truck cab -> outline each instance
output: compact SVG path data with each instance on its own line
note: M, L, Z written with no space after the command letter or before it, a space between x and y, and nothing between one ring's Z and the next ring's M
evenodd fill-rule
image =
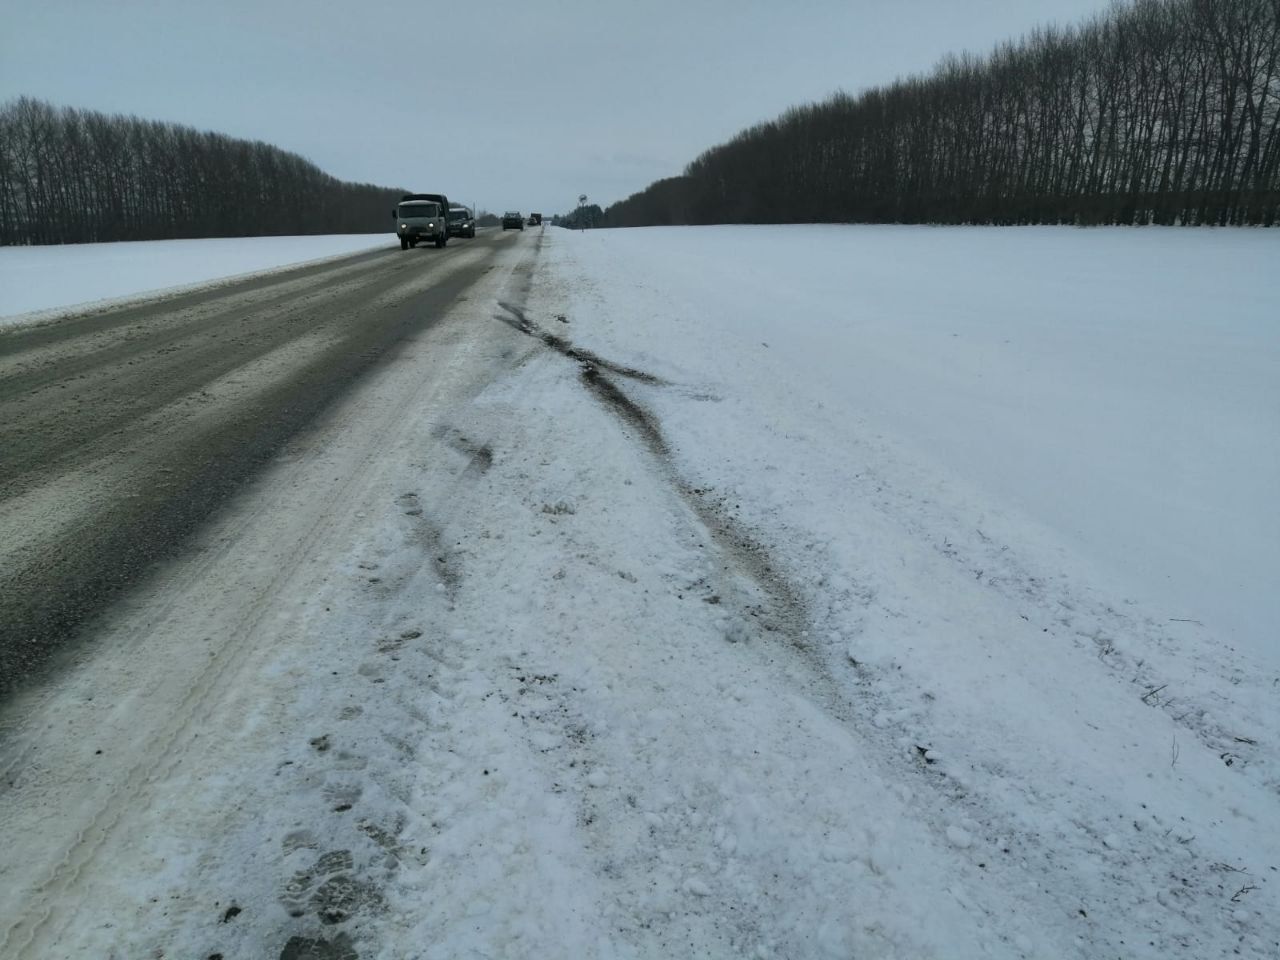
M443 248L447 243L449 235L447 216L449 205L445 195L427 194L405 194L392 213L396 223L396 232L403 251L415 246L420 242L433 242L437 248Z

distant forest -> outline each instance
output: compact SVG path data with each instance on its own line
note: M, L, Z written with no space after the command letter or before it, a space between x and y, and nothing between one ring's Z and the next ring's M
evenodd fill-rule
M1280 217L1280 0L1143 0L1114 7L1078 27L1044 27L983 57L957 56L946 59L933 74L791 110L699 155L683 172L609 207L595 225L620 226L724 223L869 222L1021 224L1096 224L1275 225Z
M304 158L262 142L252 142L175 124L67 108L24 97L0 107L0 246L156 239L381 232L388 229L387 218L403 190L339 181Z

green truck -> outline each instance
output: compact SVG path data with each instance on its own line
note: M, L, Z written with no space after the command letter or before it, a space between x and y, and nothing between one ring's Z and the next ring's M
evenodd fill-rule
M446 196L437 194L404 194L400 202L392 212L402 250L406 250L420 242L433 242L437 248L445 248L449 235L447 216L450 205Z

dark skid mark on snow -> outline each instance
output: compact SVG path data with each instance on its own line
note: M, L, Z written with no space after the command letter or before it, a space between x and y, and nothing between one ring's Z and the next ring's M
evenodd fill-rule
M671 465L670 448L654 416L631 399L595 366L584 365L581 376L583 382L604 405L637 433L668 475L676 491L697 516L723 556L762 591L770 601L768 610L747 611L769 633L780 633L802 652L809 652L802 638L810 618L804 600L771 559L768 549L743 529L740 524L710 501L701 490L692 486L676 475Z
M735 565L760 587L773 602L763 622L766 631L783 633L792 645L805 654L811 653L804 637L811 620L805 600L775 564L767 548L747 532L739 523L682 481L677 481L677 486L685 500L698 515L701 521L720 549L732 559Z
M771 559L767 549L698 489L678 476L672 466L669 446L656 418L624 393L608 373L652 386L671 386L669 382L650 373L607 360L541 328L529 319L522 307L507 301L498 301L503 312L494 316L513 328L541 342L582 366L581 378L592 394L629 427L635 430L683 500L690 506L728 563L758 586L768 601L766 607L748 605L746 613L768 633L780 633L805 656L812 653L804 639L810 618L805 601Z
M654 419L644 410L633 402L594 365L585 365L581 373L583 382L609 409L637 431L651 452L665 461L669 459L670 449Z
M668 382L650 373L610 361L582 348L574 346L571 341L543 330L527 318L522 308L500 300L498 305L507 313L494 315L501 321L525 334L535 338L572 360L593 366L627 378L653 385L668 386Z

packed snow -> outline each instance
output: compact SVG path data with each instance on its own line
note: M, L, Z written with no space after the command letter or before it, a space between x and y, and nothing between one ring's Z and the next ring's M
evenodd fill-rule
M1265 231L729 227L545 233L506 244L486 284L281 463L151 602L137 599L107 639L125 677L176 641L217 662L195 736L143 787L59 923L65 955L259 955L349 957L1159 958L1276 957L1280 950L1280 659L1277 649L1280 453L1280 287L1270 278L1280 236ZM113 681L87 666L42 703L63 731L83 725L86 752L113 722L135 732L169 717L154 689L136 705L101 706ZM256 588L261 598L221 629L215 612Z
M89 305L184 286L195 286L213 281L333 257L395 243L389 231L385 234L228 238L17 247L0 247L0 326L49 315L47 311Z

